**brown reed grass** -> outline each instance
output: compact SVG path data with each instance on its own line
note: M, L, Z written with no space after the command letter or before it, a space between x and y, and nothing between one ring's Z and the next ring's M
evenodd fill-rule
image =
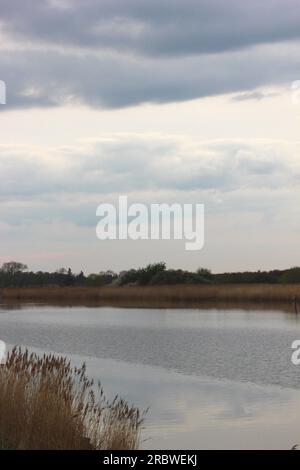
M296 299L300 299L300 284L228 284L200 285L143 286L118 287L112 286L96 288L74 287L17 288L2 289L0 293L2 301L33 302L70 302L103 304L112 305L117 304L157 307L166 305L171 306L200 306L205 303L253 303L274 303L293 303Z
M92 380L87 377L85 365L78 368L71 366L70 362L64 357L48 354L41 356L14 348L8 357L7 363L0 367L0 448L11 449L56 449L61 450L65 449L78 450L86 449L95 450L128 450L137 449L139 445L142 425L144 416L137 408L130 406L117 396L110 402L106 399L99 383L95 386Z

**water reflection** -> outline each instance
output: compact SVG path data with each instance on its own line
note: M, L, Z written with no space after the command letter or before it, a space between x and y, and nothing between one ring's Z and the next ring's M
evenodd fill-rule
M296 390L273 386L262 386L201 377L186 376L157 367L143 366L117 361L71 355L75 364L85 359L89 372L95 377L100 379L107 393L113 395L121 391L124 398L144 409L150 406L143 435L143 447L149 449L174 449L182 448L191 449L200 448L204 449L257 448L283 448L287 449L300 440L299 408L300 402L299 394Z
M146 423L144 448L289 448L300 440L300 395L298 390L300 382L300 369L291 364L291 342L300 337L299 320L295 315L273 311L244 311L192 310L96 308L61 308L28 306L22 310L2 310L0 314L0 338L10 343L25 345L35 348L67 353L76 364L86 360L90 374L100 379L108 395L120 393L124 398L143 408L151 407Z

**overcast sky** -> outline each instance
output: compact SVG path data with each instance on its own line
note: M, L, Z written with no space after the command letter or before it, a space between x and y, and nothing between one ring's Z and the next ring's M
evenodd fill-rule
M0 263L13 259L27 263L31 269L55 269L65 265L76 271L95 272L110 268L117 270L144 265L149 262L165 260L168 266L193 269L204 266L214 271L283 268L300 264L299 245L300 221L299 197L300 169L299 151L300 99L300 5L298 0L254 0L247 2L231 0L0 0L0 77L7 85L7 105L0 105L0 238L1 242ZM96 207L103 202L115 202L120 194L127 194L130 202L205 203L205 247L200 252L186 252L184 241L99 241L96 237Z

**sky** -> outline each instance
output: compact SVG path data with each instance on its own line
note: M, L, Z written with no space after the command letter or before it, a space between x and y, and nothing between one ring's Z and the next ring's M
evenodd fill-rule
M55 270L63 266L88 273L111 269L118 271L164 260L169 267L194 270L203 266L215 272L283 268L299 265L300 199L300 137L300 5L298 0L277 0L242 2L238 0L7 0L0 0L0 79L6 83L6 105L0 105L0 264L12 260L24 262L33 270ZM96 236L96 208L103 203L117 203L118 195L127 195L130 203L200 203L205 205L205 244L201 251L185 251L185 240L98 240Z

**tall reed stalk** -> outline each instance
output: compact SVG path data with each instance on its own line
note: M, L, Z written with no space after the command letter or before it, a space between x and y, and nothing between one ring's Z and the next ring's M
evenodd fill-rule
M0 448L19 449L91 449L100 450L104 449L113 450L137 449L139 445L144 414L140 414L137 408L129 405L117 396L111 402L106 399L99 382L96 387L93 381L87 377L85 364L79 368L71 366L70 362L64 357L49 354L45 354L41 357L34 353L30 353L26 350L14 348L10 353L6 364L0 367Z

